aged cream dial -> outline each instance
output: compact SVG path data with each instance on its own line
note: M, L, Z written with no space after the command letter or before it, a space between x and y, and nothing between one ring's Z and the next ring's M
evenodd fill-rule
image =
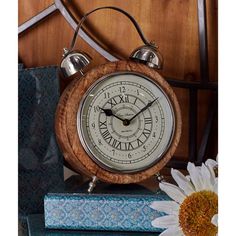
M172 140L175 127L175 119L172 106L166 94L155 82L144 76L138 73L131 72L111 73L103 77L94 83L84 95L81 101L77 116L77 129L82 145L91 158L100 166L112 172L135 172L146 169L159 161L167 150Z

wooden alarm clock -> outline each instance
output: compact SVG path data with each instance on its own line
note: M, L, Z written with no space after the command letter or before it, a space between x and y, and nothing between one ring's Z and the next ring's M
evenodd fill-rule
M93 179L88 190L91 192L97 179L110 183L125 184L140 182L158 173L167 163L173 155L179 142L181 131L181 112L176 96L168 83L157 71L162 65L161 55L153 44L148 42L132 16L124 12L134 24L145 45L138 48L131 54L130 59L107 63L93 68L81 76L82 69L89 64L91 58L86 54L73 50L78 31L86 17L93 12L100 9L109 8L124 13L121 9L114 7L102 7L87 13L80 22L75 33L70 50L66 50L61 64L61 70L65 77L75 77L64 91L61 97L57 108L55 126L57 139L66 161L75 171L84 173Z

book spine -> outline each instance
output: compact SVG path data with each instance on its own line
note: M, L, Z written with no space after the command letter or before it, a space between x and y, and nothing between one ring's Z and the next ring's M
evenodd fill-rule
M51 194L45 196L44 202L45 218L45 227L49 229L61 229L98 230L119 231L162 232L163 229L156 228L151 225L152 220L158 217L166 215L164 213L153 210L150 206L153 201L158 201L167 200L166 195L147 196L143 197L111 196L76 195L71 194L63 195L55 195Z

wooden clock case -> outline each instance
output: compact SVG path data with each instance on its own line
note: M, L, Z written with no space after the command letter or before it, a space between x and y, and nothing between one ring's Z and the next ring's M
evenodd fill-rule
M159 73L143 64L126 60L128 61L119 61L107 63L94 68L88 72L82 77L80 79L74 78L73 80L64 91L61 97L56 111L55 126L57 139L65 158L66 162L77 172L82 172L88 176L95 176L99 179L106 182L120 184L127 184L140 182L154 175L162 169L172 157L176 149L180 139L182 125L180 108L176 97L171 87ZM109 171L101 167L91 159L82 146L77 130L77 114L81 100L83 96L93 83L103 76L116 72L124 72L124 71L140 73L148 77L159 85L164 90L170 101L174 110L175 118L175 129L172 141L168 149L160 160L152 166L147 169L133 173L118 173Z

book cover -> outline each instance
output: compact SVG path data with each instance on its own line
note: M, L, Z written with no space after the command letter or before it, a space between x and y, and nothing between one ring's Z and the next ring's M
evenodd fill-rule
M164 193L160 191L155 194L146 190L142 187L137 185L127 185L125 191L113 191L110 194L108 190L101 191L104 193L96 193L88 194L83 192L71 193L50 193L46 195L44 201L45 223L45 227L51 229L68 229L91 230L127 231L152 232L161 232L162 229L155 228L151 225L151 221L158 217L165 215L164 213L153 210L150 206L153 201L158 201L169 200L168 196ZM116 185L116 189L120 187Z
M44 200L44 195L48 192L57 187L62 188L64 184L63 177L63 157L57 145L54 129L54 115L60 94L59 91L59 82L57 76L57 66L52 66L24 69L23 64L19 64L18 93L19 97L18 106L18 180L19 186L18 191L19 217L24 217L30 214L43 213Z

